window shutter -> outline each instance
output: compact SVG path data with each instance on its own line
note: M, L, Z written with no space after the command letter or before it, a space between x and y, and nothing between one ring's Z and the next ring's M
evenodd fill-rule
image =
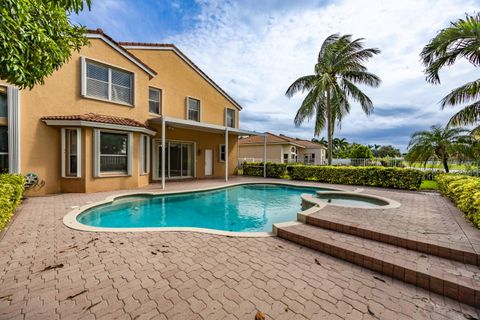
M94 156L93 160L94 176L99 178L100 174L100 130L96 129L94 129Z
M86 64L85 57L82 56L81 59L81 94L82 96L86 96Z
M8 87L7 90L8 124L8 146L9 169L9 173L20 173L20 109L20 98L19 89L14 87Z
M128 133L128 149L127 153L128 153L127 173L130 177L132 174L132 161L133 139L133 135L130 131L130 133Z

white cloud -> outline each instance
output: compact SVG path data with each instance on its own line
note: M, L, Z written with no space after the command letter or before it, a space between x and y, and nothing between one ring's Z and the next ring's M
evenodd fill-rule
M253 1L240 2L200 1L201 13L195 18L198 22L194 29L168 39L176 44L244 106L245 121L240 122L243 127L262 131L266 130L288 133L309 138L313 135L312 124L306 124L302 130L293 127L293 117L303 97L299 96L289 100L283 96L289 84L302 75L311 73L321 43L330 34L338 32L364 38L367 46L381 48L382 54L374 58L368 65L371 71L379 75L384 82L380 88L366 90L377 107L400 106L414 106L418 112L386 116L375 115L367 119L356 106L344 121L341 130L337 130L337 135L356 137L360 142L363 134L372 143L380 141L404 146L409 137L405 130L398 130L402 137L385 139L372 133L379 128L392 129L411 126L413 130L433 124L446 122L453 110L439 111L438 100L452 88L464 82L475 78L475 71L467 63L461 63L442 74L442 86L433 86L425 82L419 57L420 50L437 32L451 21L477 9L475 1L395 1L349 0L321 5L308 2L262 1L260 7ZM252 118L265 115L269 121L253 122Z

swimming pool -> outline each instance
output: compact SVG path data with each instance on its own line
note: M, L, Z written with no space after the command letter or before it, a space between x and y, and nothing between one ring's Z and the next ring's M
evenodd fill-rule
M306 193L313 195L317 191L329 189L273 184L248 184L214 190L170 195L140 195L118 198L110 203L101 205L88 209L76 217L77 221L85 225L96 227L115 228L189 227L211 229L236 232L256 232L263 231L270 232L274 223L296 220L296 213L301 210L301 194Z

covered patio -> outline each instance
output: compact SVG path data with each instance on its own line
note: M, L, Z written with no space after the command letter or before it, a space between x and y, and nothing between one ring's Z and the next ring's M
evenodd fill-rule
M254 131L217 125L172 117L162 116L161 117L150 119L148 124L160 126L160 130L157 131L160 133L159 145L161 150L156 155L155 150L152 154L153 159L152 163L159 165L159 169L160 173L158 178L161 182L162 189L165 189L166 173L167 169L165 165L169 164L169 159L167 159L166 148L162 147L167 145L167 128L176 128L202 132L218 134L223 136L225 154L224 169L224 181L227 182L229 178L229 172L231 164L229 158L231 140L230 137L235 136L238 142L238 137L243 136L252 136L252 135L264 137L264 177L266 177L266 134ZM196 159L197 152L201 152L201 150L197 148L197 143L194 141L195 171L196 171L197 162ZM157 156L159 164L155 161ZM205 155L206 159L211 156Z

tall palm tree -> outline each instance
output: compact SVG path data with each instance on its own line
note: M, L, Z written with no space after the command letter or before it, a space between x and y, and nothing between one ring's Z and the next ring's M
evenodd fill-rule
M315 126L314 133L316 137L327 125L328 155L328 165L332 160L334 124L342 122L343 117L350 112L349 98L359 102L364 112L368 115L373 111L373 104L369 97L362 92L356 85L360 84L375 87L379 86L381 81L379 77L374 74L368 72L364 63L375 55L380 53L380 49L372 48L364 48L363 39L352 40L352 35L345 35L333 34L326 38L321 47L314 69L314 74L303 76L294 81L286 92L286 96L290 97L299 92L308 92L296 114L294 122L297 127L307 120L315 118Z
M459 157L467 153L471 146L471 142L468 134L468 130L461 128L452 128L437 126L432 126L429 131L419 131L414 133L411 138L408 148L408 153L406 159L411 162L421 162L426 164L430 160L437 159L441 161L447 174L449 172L448 161L453 155Z
M421 53L422 62L426 67L425 72L427 81L436 84L440 83L439 71L444 67L453 65L459 59L464 58L476 67L480 66L480 12L473 15L466 15L465 19L460 19L455 22L451 22L450 26L442 30L426 45ZM480 79L478 79L455 89L441 100L441 108L443 109L448 106L454 106L462 104L470 103L454 115L450 120L448 125L454 126L471 125L471 124L478 125L480 118Z

